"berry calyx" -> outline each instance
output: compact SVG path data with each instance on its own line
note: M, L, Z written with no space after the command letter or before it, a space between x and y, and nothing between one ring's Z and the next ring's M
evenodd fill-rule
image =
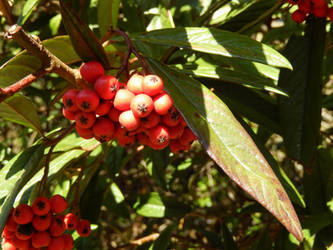
M40 215L38 216L45 215L49 212L51 207L50 204L49 200L45 197L41 196L42 197L37 197L34 201L32 205L32 210L35 215Z
M50 200L51 205L51 209L53 213L58 214L62 213L67 207L67 201L61 195L57 194L58 195L54 195Z
M166 115L162 116L162 120L164 124L170 127L176 126L180 121L180 117L181 117L178 111L173 106L168 112Z
M63 98L62 98L65 109L72 112L78 111L78 108L76 104L76 97L79 92L79 90L75 89L70 89L64 94Z
M95 61L91 61L89 62L83 63L80 68L80 71L82 78L90 83L92 83L98 78L103 75L104 75L104 69L102 65L99 62Z
M161 78L159 76L155 75L146 75L143 80L142 84L142 88L144 93L150 96L154 96L158 94L162 91L163 87L163 82Z
M30 239L35 231L33 226L32 223L30 223L26 224L18 225L17 232L16 230L15 235L18 239L22 240L26 240Z
M152 144L156 145L168 145L169 141L169 133L168 128L162 125L159 125L149 131L148 135Z
M112 99L115 95L119 88L119 83L117 79L114 76L104 75L97 79L94 86L95 90L100 97L106 100L108 100Z
M78 112L75 116L76 126L78 127L88 129L86 128L91 128L95 122L96 118L95 113L91 112L91 113L82 112Z
M91 112L95 110L98 107L99 103L99 98L97 94L93 90L89 89L82 89L77 95L75 101L76 99L76 104L80 110L84 111L85 112Z
M153 101L151 97L145 94L138 94L133 98L131 102L130 107L134 115L139 118L148 116L152 111L154 107L154 105Z

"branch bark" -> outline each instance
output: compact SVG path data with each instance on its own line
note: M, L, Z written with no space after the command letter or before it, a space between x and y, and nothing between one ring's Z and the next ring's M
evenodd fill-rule
M16 22L14 22L14 18L11 11L11 8L7 0L0 0L0 10L5 18L8 24L12 25Z

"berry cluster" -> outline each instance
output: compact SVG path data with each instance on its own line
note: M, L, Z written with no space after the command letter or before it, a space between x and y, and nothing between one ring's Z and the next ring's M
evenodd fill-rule
M76 229L78 233L81 237L85 237L89 235L91 231L89 221L83 219L79 220L72 212L62 216L62 214L67 207L67 202L61 195L54 195L51 199L41 196L35 199L31 206L25 204L21 204L11 211L11 213L2 233L3 240L1 245L3 250L14 250L18 249L27 250L39 249L58 250L68 250L73 249L73 239L71 235L64 232L67 230L72 230Z
M333 7L328 8L328 3L324 0L288 0L289 3L293 5L297 5L298 9L292 13L292 19L297 23L302 23L310 13L317 17L322 18L328 17L331 20L333 20Z
M142 145L146 145L156 150L160 150L170 145L170 149L175 153L182 151L188 150L196 137L188 127L185 121L173 105L172 99L163 89L163 81L158 75L149 75L143 76L139 74L132 75L126 84L119 82L116 77L104 74L104 69L100 63L95 61L91 61L83 64L80 68L81 77L93 85L93 89L87 88L81 90L73 89L67 91L63 97L63 114L67 119L76 121L76 131L83 138L87 139L94 138L102 142L108 141L116 138L121 146L128 146L137 142Z

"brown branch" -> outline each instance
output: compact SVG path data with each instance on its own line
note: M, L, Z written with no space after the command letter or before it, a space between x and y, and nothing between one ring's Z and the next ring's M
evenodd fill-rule
M154 233L147 236L140 238L136 240L134 240L129 243L112 249L120 249L127 248L131 249L135 246L140 246L147 242L154 241L159 237L159 233Z
M14 18L11 11L11 6L10 6L8 1L6 0L0 0L0 10L5 18L8 24L12 25L16 22L14 22Z
M52 145L50 148L48 153L46 157L46 160L44 169L44 173L41 181L40 184L38 192L38 196L45 195L46 193L47 185L47 181L48 177L49 169L51 158L55 145Z

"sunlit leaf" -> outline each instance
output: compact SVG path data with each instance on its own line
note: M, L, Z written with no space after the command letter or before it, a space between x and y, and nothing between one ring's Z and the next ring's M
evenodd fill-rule
M22 26L27 20L33 11L35 7L39 4L40 0L27 0L24 5L22 9L21 15L19 17L18 22L17 20L18 25Z

